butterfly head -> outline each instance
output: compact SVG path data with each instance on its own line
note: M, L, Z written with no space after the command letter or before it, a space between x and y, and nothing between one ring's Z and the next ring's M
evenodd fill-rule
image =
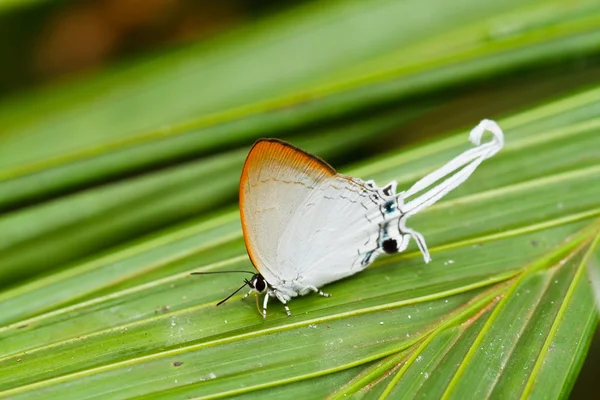
M257 274L252 275L254 276L250 279L251 280L245 279L245 283L252 289L253 289L259 293L263 293L268 287L268 285L266 281L262 275L257 273Z

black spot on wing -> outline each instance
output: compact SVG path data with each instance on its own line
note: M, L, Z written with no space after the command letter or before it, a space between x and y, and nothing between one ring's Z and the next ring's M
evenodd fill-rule
M382 244L382 248L385 252L389 254L393 254L398 252L398 244L396 240L394 239L389 238L385 240L384 240Z

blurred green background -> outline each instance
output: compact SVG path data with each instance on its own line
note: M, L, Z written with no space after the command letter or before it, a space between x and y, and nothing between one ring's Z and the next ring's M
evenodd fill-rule
M117 61L125 62L143 54L166 51L200 41L243 23L254 20L266 13L270 13L300 3L304 0L288 0L284 1L264 0L248 1L244 0L212 1L133 0L67 1L23 1L5 0L0 3L0 9L5 9L0 18L0 53L4 61L1 66L0 91L3 97L81 74L89 73Z
M311 98L301 99L308 109L301 117L279 117L270 129L262 120L237 129L236 118L263 108L244 109L263 93L265 99L275 98L276 110L285 114L286 105L299 99L287 96L303 86L317 87L315 98L336 91L329 86L328 68L348 75L348 86L358 70L368 78L369 68L386 72L385 65L392 61L408 71L419 68L414 60L432 60L425 72L443 62L444 43L433 41L413 50L410 42L420 40L448 23L445 19L427 21L427 7L441 7L441 2L423 3L422 13L405 38L393 38L393 29L378 36L362 34L372 26L357 24L352 32L356 36L333 54L328 46L303 49L304 43L289 42L295 53L285 54L285 60L274 57L280 39L260 22L269 17L277 24L304 7L326 7L337 2L300 0L233 0L223 1L123 0L67 1L51 0L0 0L0 173L8 183L0 188L0 211L6 220L46 202L152 174L174 180L172 191L193 184L196 175L209 176L217 170L235 177L238 171L228 168L243 159L246 145L275 129L326 156L337 169L396 148L415 146L443 133L475 125L474 116L496 118L600 83L600 40L577 27L598 22L594 1L558 14L561 2L541 2L517 9L518 2L504 1L493 5L464 2L469 11L462 13L462 2L447 3L447 19L465 20L465 32L455 32L457 47L465 49L443 72L432 72L431 84L417 76L402 83L404 95L385 94L386 87L373 94L373 103L352 111L352 100L342 99L319 113L310 110ZM183 204L167 216L149 219L144 216L160 212L160 205L122 227L103 227L100 233L90 230L89 238L73 246L61 238L85 232L67 224L55 228L65 236L43 245L32 233L33 241L13 247L7 242L3 260L8 267L0 269L0 284L7 288L35 280L35 274L45 275L85 257L225 207L236 207L235 187L214 185L211 189L225 193L194 208ZM488 40L520 41L522 32L534 32L524 40L534 42L544 35L557 39L502 59L469 63L470 48L468 26L478 20L475 16L485 6L505 15L502 21L488 26ZM155 139L179 132L194 131L229 117L231 121L199 138L142 153L127 153L106 163L116 168L86 167L85 158L137 143L139 133ZM598 331L571 397L589 397L600 369L600 335ZM221 51L219 47L246 35L250 30L263 32L251 54ZM335 128L349 132L348 140L340 150L327 136L306 134ZM315 32L314 41L331 26L353 16L349 14L326 15ZM57 167L57 171L22 184L11 186L12 178ZM42 252L62 246L66 247L46 269L40 262L46 257ZM26 237L37 221L35 215L9 239ZM203 172L192 172L194 160L214 160L214 166ZM83 163L67 173L58 171L65 159ZM382 48L394 49L391 39L397 39L407 50L383 55ZM38 243L42 246L30 258L22 257L23 250ZM236 71L247 70L257 78L248 82L236 75ZM211 55L196 65L190 55L196 52ZM87 113L80 119L74 117L79 99ZM226 63L230 56L247 63L233 68ZM378 132L378 140L367 140L364 132L370 129ZM106 199L119 199L126 194L117 191L106 194ZM565 18L564 32L553 28L554 22ZM222 82L215 78L221 72L228 73L232 81ZM210 114L229 107L230 114ZM276 84L290 81L284 92ZM432 23L424 30L417 26L425 21ZM119 121L120 130L113 130L113 121ZM167 173L182 166L179 175ZM370 37L371 43L361 43L362 37ZM140 193L149 189L140 181ZM211 115L212 121L201 120L203 115ZM68 218L69 208L59 218ZM294 35L293 25L285 34ZM147 154L160 155L149 161ZM116 210L113 218L123 218ZM153 86L143 87L147 79Z

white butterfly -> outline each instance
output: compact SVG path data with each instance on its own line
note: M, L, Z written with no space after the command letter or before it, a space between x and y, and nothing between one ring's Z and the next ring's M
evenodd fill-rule
M239 290L248 285L251 289L245 297L254 292L265 293L262 314L266 318L267 303L271 296L283 303L287 313L291 315L287 302L294 297L312 292L327 296L320 288L329 283L355 274L366 268L381 254L401 252L406 249L411 238L415 240L427 263L431 260L423 235L405 226L409 217L432 204L466 180L482 161L496 154L503 147L503 133L495 122L485 119L470 133L470 139L475 146L452 160L444 166L423 178L405 192L396 193L396 180L380 188L375 183L339 174L326 162L288 143L275 139L261 139L254 144L245 162L240 182L240 210L245 243L250 258L257 271ZM414 199L407 200L453 172L454 174ZM493 141L481 145L481 136L487 130L493 134Z

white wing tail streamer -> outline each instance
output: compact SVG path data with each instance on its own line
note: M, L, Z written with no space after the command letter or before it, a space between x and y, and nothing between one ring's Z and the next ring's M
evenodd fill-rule
M420 234L406 227L405 222L407 218L432 205L469 178L469 177L483 161L495 155L504 146L504 135L497 123L491 120L483 119L476 127L471 130L469 139L476 147L468 150L456 157L440 168L422 178L406 191L398 194L403 200L401 223L405 231L415 239L427 263L431 259L424 239ZM488 130L494 135L491 141L481 144L482 135ZM407 202L404 200L421 192L428 188L426 192ZM445 176L445 180L432 187L430 187Z

